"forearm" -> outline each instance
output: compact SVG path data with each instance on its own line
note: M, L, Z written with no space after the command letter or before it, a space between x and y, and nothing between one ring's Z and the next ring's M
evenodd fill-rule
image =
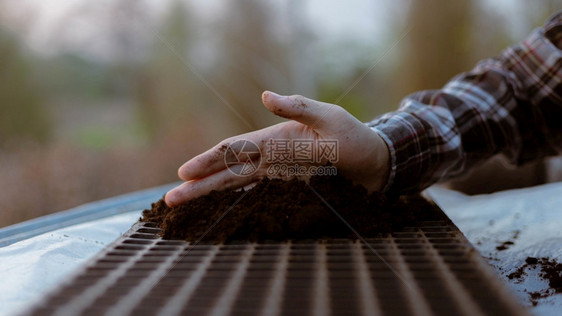
M559 15L550 20L543 28L532 33L525 41L504 51L500 57L483 61L471 71L457 76L441 90L418 92L404 99L398 111L386 114L369 123L387 142L391 159L391 171L385 190L398 193L422 189L437 181L461 174L477 164L498 153L503 153L513 162L518 164L562 152L562 96L561 72L562 56L560 49L556 46L560 38L561 19Z

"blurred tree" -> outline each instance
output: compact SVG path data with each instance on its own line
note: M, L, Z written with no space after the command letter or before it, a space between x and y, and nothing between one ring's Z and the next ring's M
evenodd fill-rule
M169 7L169 11L163 20L164 22L154 35L151 54L145 66L140 68L137 79L136 98L138 105L138 116L142 125L151 137L173 129L189 120L189 114L191 105L198 102L195 74L191 73L183 63L189 63L189 49L192 39L189 29L190 18L188 8L180 1L173 1Z
M318 98L326 102L333 103L335 102L360 120L365 121L371 120L374 116L395 109L394 104L389 108L388 97L391 86L390 82L384 79L384 76L380 74L374 69L370 70L366 75L364 75L371 65L358 62L355 66L355 70L348 75L343 76L332 71L328 70L325 75L318 78ZM348 89L353 85L352 90Z
M275 26L279 17L276 10L269 4L259 1L244 0L229 2L228 13L220 22L219 27L224 35L220 44L220 55L216 67L217 71L212 82L242 119L233 118L237 124L236 132L243 132L266 126L276 121L261 104L260 94L267 89L283 93L297 93L293 88L291 81L292 72L291 59L297 58L296 54L291 55L288 41L275 32Z
M74 98L83 100L88 99L98 99L111 97L117 93L113 79L109 72L110 67L106 64L76 53L66 52L54 56L37 60L34 73L37 80L43 88L45 93L52 99ZM77 102L79 106L85 103Z
M286 23L289 30L289 40L285 47L291 55L290 59L291 73L291 94L301 94L311 98L316 98L317 94L317 67L319 66L316 48L316 40L312 35L306 14L306 2L299 0L293 0L285 3L287 11L287 16Z
M125 98L130 98L135 92L137 85L137 81L138 71L146 57L144 53L146 50L143 44L145 37L152 38L148 7L141 1L110 1L107 12L101 12L108 17L106 21L108 49L112 56L111 60L112 76L111 80L114 84L114 88L118 94Z
M395 74L400 84L396 84L395 94L399 99L410 93L418 90L439 88L455 75L471 69L479 60L497 55L505 48L523 39L533 28L541 26L549 16L562 7L562 0L550 0L538 2L514 1L508 10L499 12L491 9L499 6L491 1L480 1L460 0L456 1L434 0L430 2L422 1L410 1L408 16L405 23L413 28L404 41L404 47L401 51L400 63Z
M33 80L31 69L31 61L23 52L15 38L0 28L0 77L0 119L0 146L18 146L22 141L43 142L49 140L50 128L50 123L45 106L45 101L38 93L37 86Z
M445 0L436 0L431 2L421 1L411 1L408 16L406 20L413 27L405 39L402 51L401 62L396 73L398 77L395 94L399 96L404 96L418 90L439 88L455 75L470 68L471 44L470 30L472 19L472 11L475 2L468 0L449 1Z

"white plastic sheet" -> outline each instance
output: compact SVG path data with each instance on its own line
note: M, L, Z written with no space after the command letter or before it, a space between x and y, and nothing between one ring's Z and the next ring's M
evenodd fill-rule
M52 289L60 285L66 277L129 229L138 219L141 212L135 211L61 229L31 238L0 249L0 315L13 315L21 312L30 306Z
M562 315L562 294L558 294L539 300L537 306L532 307L528 292L543 290L548 288L548 283L538 276L538 270L527 269L527 273L522 282L516 279L508 280L507 275L523 265L527 257L548 257L562 263L562 183L554 183L545 185L522 189L505 191L487 195L467 196L457 192L436 187L430 188L427 192L445 212L495 269L501 279L505 280L512 292L517 296L520 303L530 307L533 314L538 315ZM495 248L507 241L512 241L514 245L506 245L507 249L500 251Z

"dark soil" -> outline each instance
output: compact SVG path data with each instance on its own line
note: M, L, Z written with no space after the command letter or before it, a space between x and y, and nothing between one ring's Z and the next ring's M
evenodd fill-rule
M505 241L503 242L498 246L495 248L499 251L502 251L507 249L510 247L508 246L514 245L514 242L512 241Z
M538 262L538 258L532 257L527 257L525 261L526 263L526 264L530 265L537 264Z
M509 249L509 247L515 244L514 239L515 241L518 237L520 233L520 231L518 230L516 230L513 235L512 240L505 241L496 247L496 250L501 251Z
M545 290L547 291L542 290L544 291L539 291L531 292L527 293L529 294L532 305L535 306L538 304L538 300L544 298L551 296L553 294L549 292L551 291Z
M529 293L532 304L537 305L539 299L547 297L558 293L562 293L562 264L548 258L544 257L543 258L527 257L524 264L507 276L510 279L516 279L521 280L527 275L525 271L527 268L533 269L540 268L539 276L548 282L549 288L541 291L531 292Z
M264 179L249 191L213 191L209 194L190 201L183 205L171 208L161 200L152 204L152 209L144 211L141 220L145 222L153 222L162 229L163 239L181 239L189 241L205 241L215 243L234 241L248 241L255 242L334 238L348 238L357 239L357 235L337 216L340 216L364 238L376 237L411 226L419 226L420 222L431 220L448 220L441 210L419 195L405 196L391 200L379 193L368 194L367 190L340 176L313 176L308 183L295 179L288 181L276 179Z

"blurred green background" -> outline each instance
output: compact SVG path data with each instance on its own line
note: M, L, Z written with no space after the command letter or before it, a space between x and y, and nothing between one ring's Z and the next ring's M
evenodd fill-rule
M471 68L480 59L496 55L504 48L520 40L562 6L562 1L487 0L373 1L304 0L300 1L162 1L150 0L124 1L0 0L0 227L95 200L178 180L176 170L183 162L227 137L267 126L280 121L264 109L260 101L260 93L265 89L284 94L300 94L327 102L336 102L364 121L396 108L403 97L416 90L439 88L453 75Z

